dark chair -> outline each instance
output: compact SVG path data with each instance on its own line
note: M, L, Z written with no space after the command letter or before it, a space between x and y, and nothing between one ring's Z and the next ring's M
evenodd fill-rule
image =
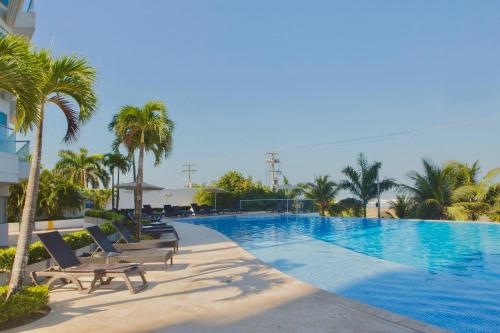
M189 206L173 206L174 215L180 217L184 217L191 216L192 214Z
M206 215L210 213L210 212L205 210L202 206L197 205L199 204L193 203L191 205L192 212L193 211L195 216L204 215Z
M143 205L142 216L142 217L150 220L154 222L158 222L161 221L162 215L162 213L156 213L152 207L150 206L152 205Z
M170 259L170 263L173 264L173 252L170 250L150 249L132 250L122 250L117 249L101 230L98 226L87 227L86 229L98 246L99 248L106 256L102 256L98 251L96 256L93 255L91 261L98 262L104 260L108 263L119 262L137 262L141 263L150 262L163 262L166 271L167 267L167 263Z
M170 205L164 205L164 209L163 213L165 217L170 218L176 217L175 216L175 212L172 206Z
M143 225L141 225L141 232L147 234L158 235L164 233L174 233L178 239L178 235L174 227L164 222L154 222L149 224ZM133 213L131 211L127 216L130 221L135 225L136 223L135 217Z
M123 250L135 250L139 249L162 248L173 248L174 252L177 252L178 248L179 239L177 233L172 233L173 237L169 239L141 240L140 242L134 239L128 229L121 223L117 221L112 221L112 223L120 235L120 239L118 241L122 240L126 243L115 243L114 245L116 249Z
M32 271L30 274L32 280L35 285L40 285L39 277L49 278L46 284L49 288L59 279L64 286L69 283L73 283L80 293L90 293L96 288L96 284L99 280L100 285L107 285L115 278L122 278L132 295L148 286L143 271L137 264L94 264L82 263L64 241L60 233L56 231L37 234L45 248L57 265L46 269L42 271ZM142 285L135 288L129 278L131 274L136 274L140 276L142 281ZM91 277L92 279L89 288L84 288L80 279L82 277Z

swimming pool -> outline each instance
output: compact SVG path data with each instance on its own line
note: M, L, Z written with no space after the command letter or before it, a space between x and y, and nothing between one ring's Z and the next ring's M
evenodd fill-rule
M261 260L294 277L323 289L409 317L457 332L498 332L500 325L500 224L486 223L468 223L347 218L325 218L308 215L267 215L263 216L227 216L184 219L180 221L207 226L225 234Z

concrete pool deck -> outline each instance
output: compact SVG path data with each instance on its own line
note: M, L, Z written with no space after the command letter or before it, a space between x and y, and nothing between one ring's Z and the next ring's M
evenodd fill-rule
M292 278L257 259L222 234L207 228L184 223L173 222L181 237L179 254L174 257L174 264L168 272L148 270L147 275L149 288L132 296L121 282L99 289L90 295L81 295L69 287L52 291L50 295L52 312L40 320L6 332L62 332L120 332L124 333L141 332L433 332L446 332L440 329L321 290Z

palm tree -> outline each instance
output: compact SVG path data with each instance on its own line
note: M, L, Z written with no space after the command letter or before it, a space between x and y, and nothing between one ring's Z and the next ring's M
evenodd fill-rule
M382 164L381 162L368 163L368 162L364 154L360 153L357 160L358 169L348 166L343 169L342 172L348 179L341 181L340 186L342 189L347 190L357 199L361 201L363 206L363 215L366 219L367 207L369 200L376 198L378 193L382 193L398 186L393 178L385 178L379 181L379 174Z
M109 180L109 176L103 166L104 155L98 154L89 155L87 148L80 148L78 153L70 150L63 150L59 151L59 159L54 168L63 175L77 184L81 184L82 188L86 188L90 185L94 188L99 187L99 182L101 182L105 188L108 186Z
M112 152L114 153L109 153L104 156L104 163L108 168L111 175L112 181L111 179L112 187L112 209L118 209L119 205L119 188L116 189L116 198L115 195L115 179L114 181L115 168L117 171L117 184L119 184L120 173L127 173L130 169L130 159L126 156L125 156L118 152Z
M137 239L141 239L142 188L143 176L144 156L145 152L152 152L155 158L155 165L160 165L162 158L167 158L172 149L172 133L174 125L172 120L167 116L167 108L162 102L156 101L149 101L141 107L126 105L114 116L108 128L116 134L115 146L123 142L129 152L134 152L137 148L139 151L139 155L137 172L136 185L134 192L135 200L136 233Z
M388 211L387 213L393 218L402 218L400 219L412 217L415 211L415 201L411 197L404 195L397 195L395 200L391 200L389 208L394 212Z
M453 161L446 164L444 168L449 170L454 180L454 189L452 195L453 204L448 209L448 215L452 218L459 220L477 220L482 215L488 214L494 207L497 201L498 191L500 187L500 183L494 183L493 181L500 173L500 168L495 168L491 170L481 179L479 179L479 161L474 162L471 166L461 163Z
M24 37L12 35L8 35L0 38L0 92L5 90L16 97L16 129L26 132L31 129L35 125L38 112L37 108L40 91L39 81L41 73L40 67L36 65L34 58L31 51L29 41Z
M466 185L470 185L478 183L480 170L479 159L470 165L456 161L450 161L444 164L443 168L448 172L453 179L453 186L457 188Z
M53 104L60 110L67 120L67 129L63 141L71 142L76 140L80 127L90 119L95 111L97 100L94 90L94 86L96 74L95 69L90 66L86 59L73 56L63 56L59 58L52 58L49 52L44 50L32 54L35 63L40 69L41 74L38 81L40 94L38 99L36 113L33 117L18 118L18 122L26 122L32 118L37 120L34 137L34 146L26 192L25 204L23 209L16 251L9 287L8 297L20 290L25 273L28 257L28 248L30 244L36 211L39 183L43 136L44 115L46 104ZM27 126L29 124L21 124L20 127ZM76 102L77 108L72 104Z
M450 168L442 168L434 164L426 159L422 160L424 171L422 174L412 170L407 176L413 181L413 186L405 185L401 185L401 190L412 195L416 202L416 215L421 218L440 219L447 217L447 210L452 204L452 195L454 188L454 179Z
M306 198L310 199L315 200L320 215L323 216L327 215L330 207L333 203L335 197L338 193L340 189L338 185L334 182L330 180L330 175L319 175L315 177L314 182L306 183L304 194Z

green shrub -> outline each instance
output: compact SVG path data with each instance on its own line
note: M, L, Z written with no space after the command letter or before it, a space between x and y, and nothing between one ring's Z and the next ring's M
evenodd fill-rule
M15 248L11 247L12 248L0 249L0 271L4 271L9 270L13 263L15 254L16 252Z
M92 244L93 240L87 232L83 230L64 235L63 238L68 245L72 250L76 250L86 246ZM46 259L50 258L50 256L40 241L35 241L30 246L28 264L31 264ZM4 249L0 249L0 271L10 271L12 267L15 255L15 247ZM114 226L110 223L104 223L98 227L100 227L104 234L108 235L108 236L116 232Z
M120 214L112 211L101 210L95 209L90 209L86 211L85 212L85 216L99 218L106 219L110 221L115 220L122 221L124 217Z
M49 299L48 292L48 288L45 286L31 286L23 287L22 289L7 300L6 301L6 296L8 289L7 285L0 287L0 324L4 324L11 319L21 319L33 312L39 310L44 306L48 304Z

